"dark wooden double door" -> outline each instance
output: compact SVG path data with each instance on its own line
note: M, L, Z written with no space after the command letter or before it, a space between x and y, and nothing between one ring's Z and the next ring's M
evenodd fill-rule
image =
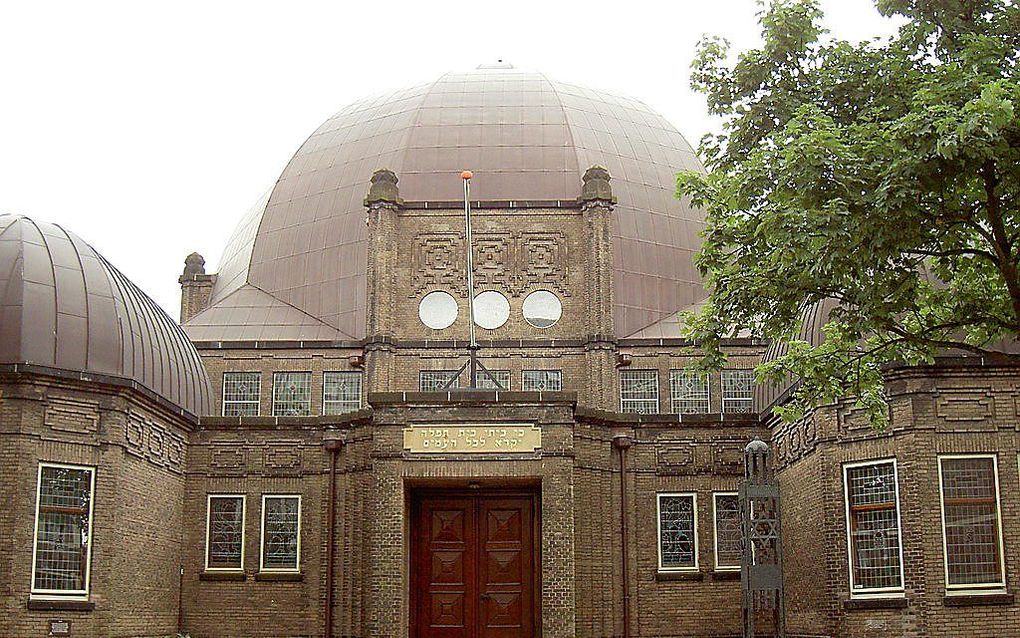
M536 637L536 498L533 494L501 492L422 492L413 498L411 605L412 638L532 638Z

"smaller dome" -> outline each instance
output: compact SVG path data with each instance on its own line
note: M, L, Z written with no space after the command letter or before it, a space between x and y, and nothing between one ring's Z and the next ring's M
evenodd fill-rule
M185 412L195 415L208 414L211 409L211 387L199 355L180 327L151 299L80 238L57 225L37 222L22 216L0 215L0 364L25 364L66 371L115 377L137 383Z

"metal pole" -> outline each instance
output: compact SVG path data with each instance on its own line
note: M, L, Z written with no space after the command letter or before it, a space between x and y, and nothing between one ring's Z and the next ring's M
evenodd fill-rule
M474 285L473 262L473 246L470 201L470 179L474 176L470 171L464 170L461 175L464 187L464 211L465 219L466 257L469 321L469 371L470 379L469 388L477 389L477 347L474 314Z

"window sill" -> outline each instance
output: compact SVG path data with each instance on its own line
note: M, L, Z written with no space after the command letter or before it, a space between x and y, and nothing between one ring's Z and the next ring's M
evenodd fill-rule
M297 572L280 572L264 571L255 574L255 581L274 582L299 582L304 580L303 573Z
M712 580L721 581L739 581L741 578L741 571L738 570L717 569L711 572Z
M230 570L228 571L205 571L199 572L199 581L244 581L247 577L246 573L242 570Z
M655 580L659 582L686 581L700 581L704 580L705 574L699 571L656 571Z
M90 612L95 609L95 603L87 600L66 600L29 598L26 609L34 611L75 611Z
M945 595L943 601L944 606L960 607L965 606L1002 605L1010 605L1014 603L1015 599L1013 594L1002 592L992 592L990 593L950 594Z
M905 596L899 595L899 596L864 598L852 598L844 601L843 604L844 609L849 611L860 610L900 609L908 607L908 600Z

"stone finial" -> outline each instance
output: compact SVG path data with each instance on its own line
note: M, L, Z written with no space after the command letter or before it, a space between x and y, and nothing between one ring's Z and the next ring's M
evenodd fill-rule
M372 177L369 192L365 199L366 206L376 203L384 203L401 204L402 201L399 196L398 179L395 173L388 169L379 169L374 172Z
M201 255L196 252L187 256L185 260L185 266L183 274L186 276L201 275L205 274L205 261L202 255Z
M613 194L610 182L611 177L607 169L600 166L596 165L587 169L584 174L582 179L583 183L580 199L582 202L586 202L598 200L614 203L617 201Z

